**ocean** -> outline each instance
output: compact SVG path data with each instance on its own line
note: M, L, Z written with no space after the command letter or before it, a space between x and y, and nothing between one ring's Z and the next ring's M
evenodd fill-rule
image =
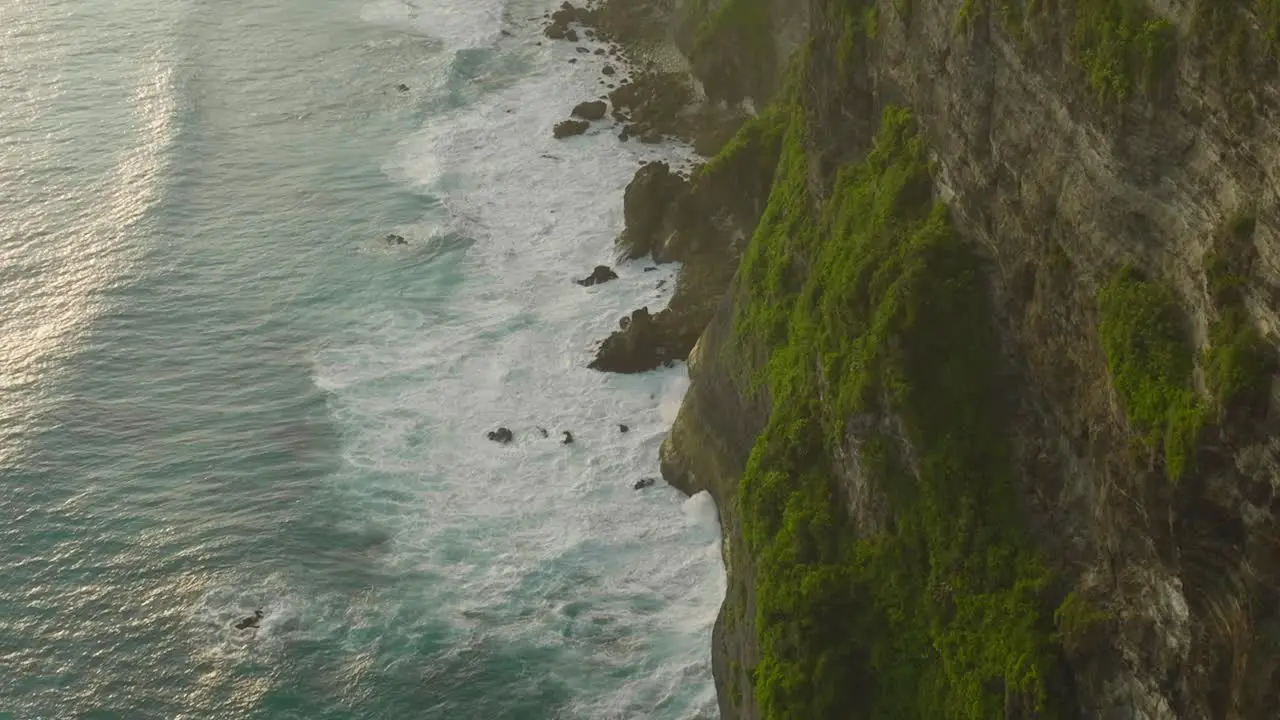
M705 494L688 499L663 484L635 492L633 482L658 475L657 450L688 383L682 366L631 376L587 371L593 348L632 308L665 304L674 268L645 272L643 261L615 266L620 279L586 289L571 281L614 259L612 243L622 224L622 190L643 160L690 161L685 148L620 142L608 121L569 141L552 140L551 127L575 104L603 93L602 58L540 37L548 0L6 0L0 4L0 718L195 718L688 719L717 717L710 667L710 629L725 589L715 506ZM234 621L261 608L258 630L235 631ZM485 438L498 425L516 434L509 446Z

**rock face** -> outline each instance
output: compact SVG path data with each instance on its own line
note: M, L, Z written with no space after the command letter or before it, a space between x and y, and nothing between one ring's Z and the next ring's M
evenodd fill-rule
M575 281L578 284L584 286L591 286L609 281L617 278L617 275L610 267L601 265L602 266L596 266L591 274L585 278Z
M1280 413L1273 334L1280 330L1280 96L1272 42L1280 17L1251 4L1161 0L1036 3L758 0L769 23L730 23L720 3L688 4L670 20L706 93L727 101L753 97L760 113L691 181L652 165L641 169L624 199L623 257L682 260L672 306L654 314L642 309L602 345L593 368L632 373L687 355L691 386L662 451L663 478L684 492L710 491L720 510L728 585L711 648L722 717L1272 718L1280 700ZM612 103L635 114L629 95Z
M565 120L555 125L553 129L553 136L557 139L561 139L584 134L590 126L590 122L583 120Z
M607 112L608 107L606 102L602 101L589 101L580 103L574 107L571 114L576 117L592 121L603 119Z
M626 259L635 259L653 255L664 239L661 235L666 220L669 205L685 191L685 180L671 172L667 162L655 161L643 165L626 189L624 195L624 231L618 242L619 248Z

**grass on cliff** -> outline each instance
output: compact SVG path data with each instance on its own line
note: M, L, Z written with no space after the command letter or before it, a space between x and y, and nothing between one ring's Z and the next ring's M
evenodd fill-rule
M1253 253L1252 240L1256 220L1251 214L1243 213L1233 217L1219 233L1212 248L1206 255L1204 265L1206 278L1217 315L1210 327L1210 343L1204 358L1205 380L1223 416L1236 413L1257 414L1265 411L1270 390L1271 375L1278 369L1274 346L1266 340L1248 316L1243 294L1248 282Z
M1113 383L1132 425L1139 431L1148 447L1163 450L1166 474L1172 480L1177 481L1192 466L1201 433L1208 421L1208 408L1197 395L1193 382L1195 359L1186 316L1173 290L1164 284L1144 278L1131 268L1126 267L1117 272L1099 292L1100 336Z
M959 24L965 28L981 14L995 8L1007 32L1030 48L1027 42L1029 26L1037 23L1055 26L1065 21L1069 28L1065 35L1070 56L1077 65L1084 79L1100 100L1110 103L1123 102L1138 93L1151 92L1164 72L1172 70L1177 33L1169 22L1153 13L1145 0L1074 0L1063 3L1046 0L967 0L960 11Z
M746 542L757 562L755 617L761 660L753 672L755 697L768 720L821 720L825 718L987 718L1003 716L1008 702L1053 717L1046 689L1058 640L1044 597L1050 576L1021 525L994 367L999 356L979 260L953 230L945 206L932 200L930 168L909 111L887 108L873 149L863 161L843 169L822 209L809 193L803 110L794 104L783 109L786 131L771 197L742 264L735 332L748 345L764 341L773 351L759 381L769 387L772 415L753 449L738 498ZM882 496L890 519L877 533L853 526L834 473L840 449L854 447L867 485L860 497Z

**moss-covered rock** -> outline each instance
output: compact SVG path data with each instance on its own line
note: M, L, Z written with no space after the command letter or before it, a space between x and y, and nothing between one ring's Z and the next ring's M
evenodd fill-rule
M762 659L754 671L756 699L765 718L906 717L987 718L1016 706L1053 715L1047 685L1055 670L1053 621L1043 609L1050 574L1026 536L1019 520L994 368L998 359L981 265L973 251L952 229L946 207L933 201L926 153L907 110L888 108L871 154L841 171L828 199L818 208L808 186L804 112L794 104L780 110L787 130L769 204L742 263L736 332L748 344L765 337L774 349L758 381L773 399L771 416L751 455L738 498L746 542L757 563L755 625ZM889 522L881 529L858 527L842 502L834 461L852 433L859 433L859 471L888 498ZM866 417L893 418L892 422L863 422Z
M1131 423L1141 434L1148 447L1163 450L1166 473L1171 480L1178 480L1193 462L1201 433L1207 421L1207 407L1197 396L1193 385L1194 351L1185 314L1173 290L1164 284L1144 278L1132 268L1124 267L1099 291L1100 334L1112 381Z

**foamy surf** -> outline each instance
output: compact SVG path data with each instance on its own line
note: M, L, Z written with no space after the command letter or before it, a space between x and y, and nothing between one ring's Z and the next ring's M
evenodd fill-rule
M502 53L524 53L531 65L522 78L466 88L468 103L433 118L383 163L388 176L439 201L449 213L447 223L471 240L435 254L423 270L424 279L452 273L459 282L425 291L412 308L387 297L385 306L316 357L316 383L332 392L345 437L345 493L387 527L391 540L381 560L389 574L423 578L421 586L397 592L446 627L451 649L427 662L426 677L453 683L450 661L492 645L544 649L546 665L524 670L517 681L535 686L542 675L568 688L561 716L589 718L690 718L716 715L709 663L710 628L724 590L714 503L704 494L686 499L664 484L637 493L634 481L658 475L657 449L687 386L683 366L630 377L586 371L593 346L632 308L666 304L672 267L643 273L643 261L617 267L620 279L587 289L571 282L598 264L613 264L612 240L621 227L621 194L639 162L660 158L687 163L687 150L619 143L609 123L600 123L585 137L556 142L549 131L576 102L600 94L599 61L555 43L532 47L536 23L499 42L490 63L501 64ZM426 23L422 7L372 4L365 17L404 23L460 50L490 39L494 13L486 5ZM489 442L484 433L501 425L517 436L509 446ZM575 442L561 444L566 429Z

